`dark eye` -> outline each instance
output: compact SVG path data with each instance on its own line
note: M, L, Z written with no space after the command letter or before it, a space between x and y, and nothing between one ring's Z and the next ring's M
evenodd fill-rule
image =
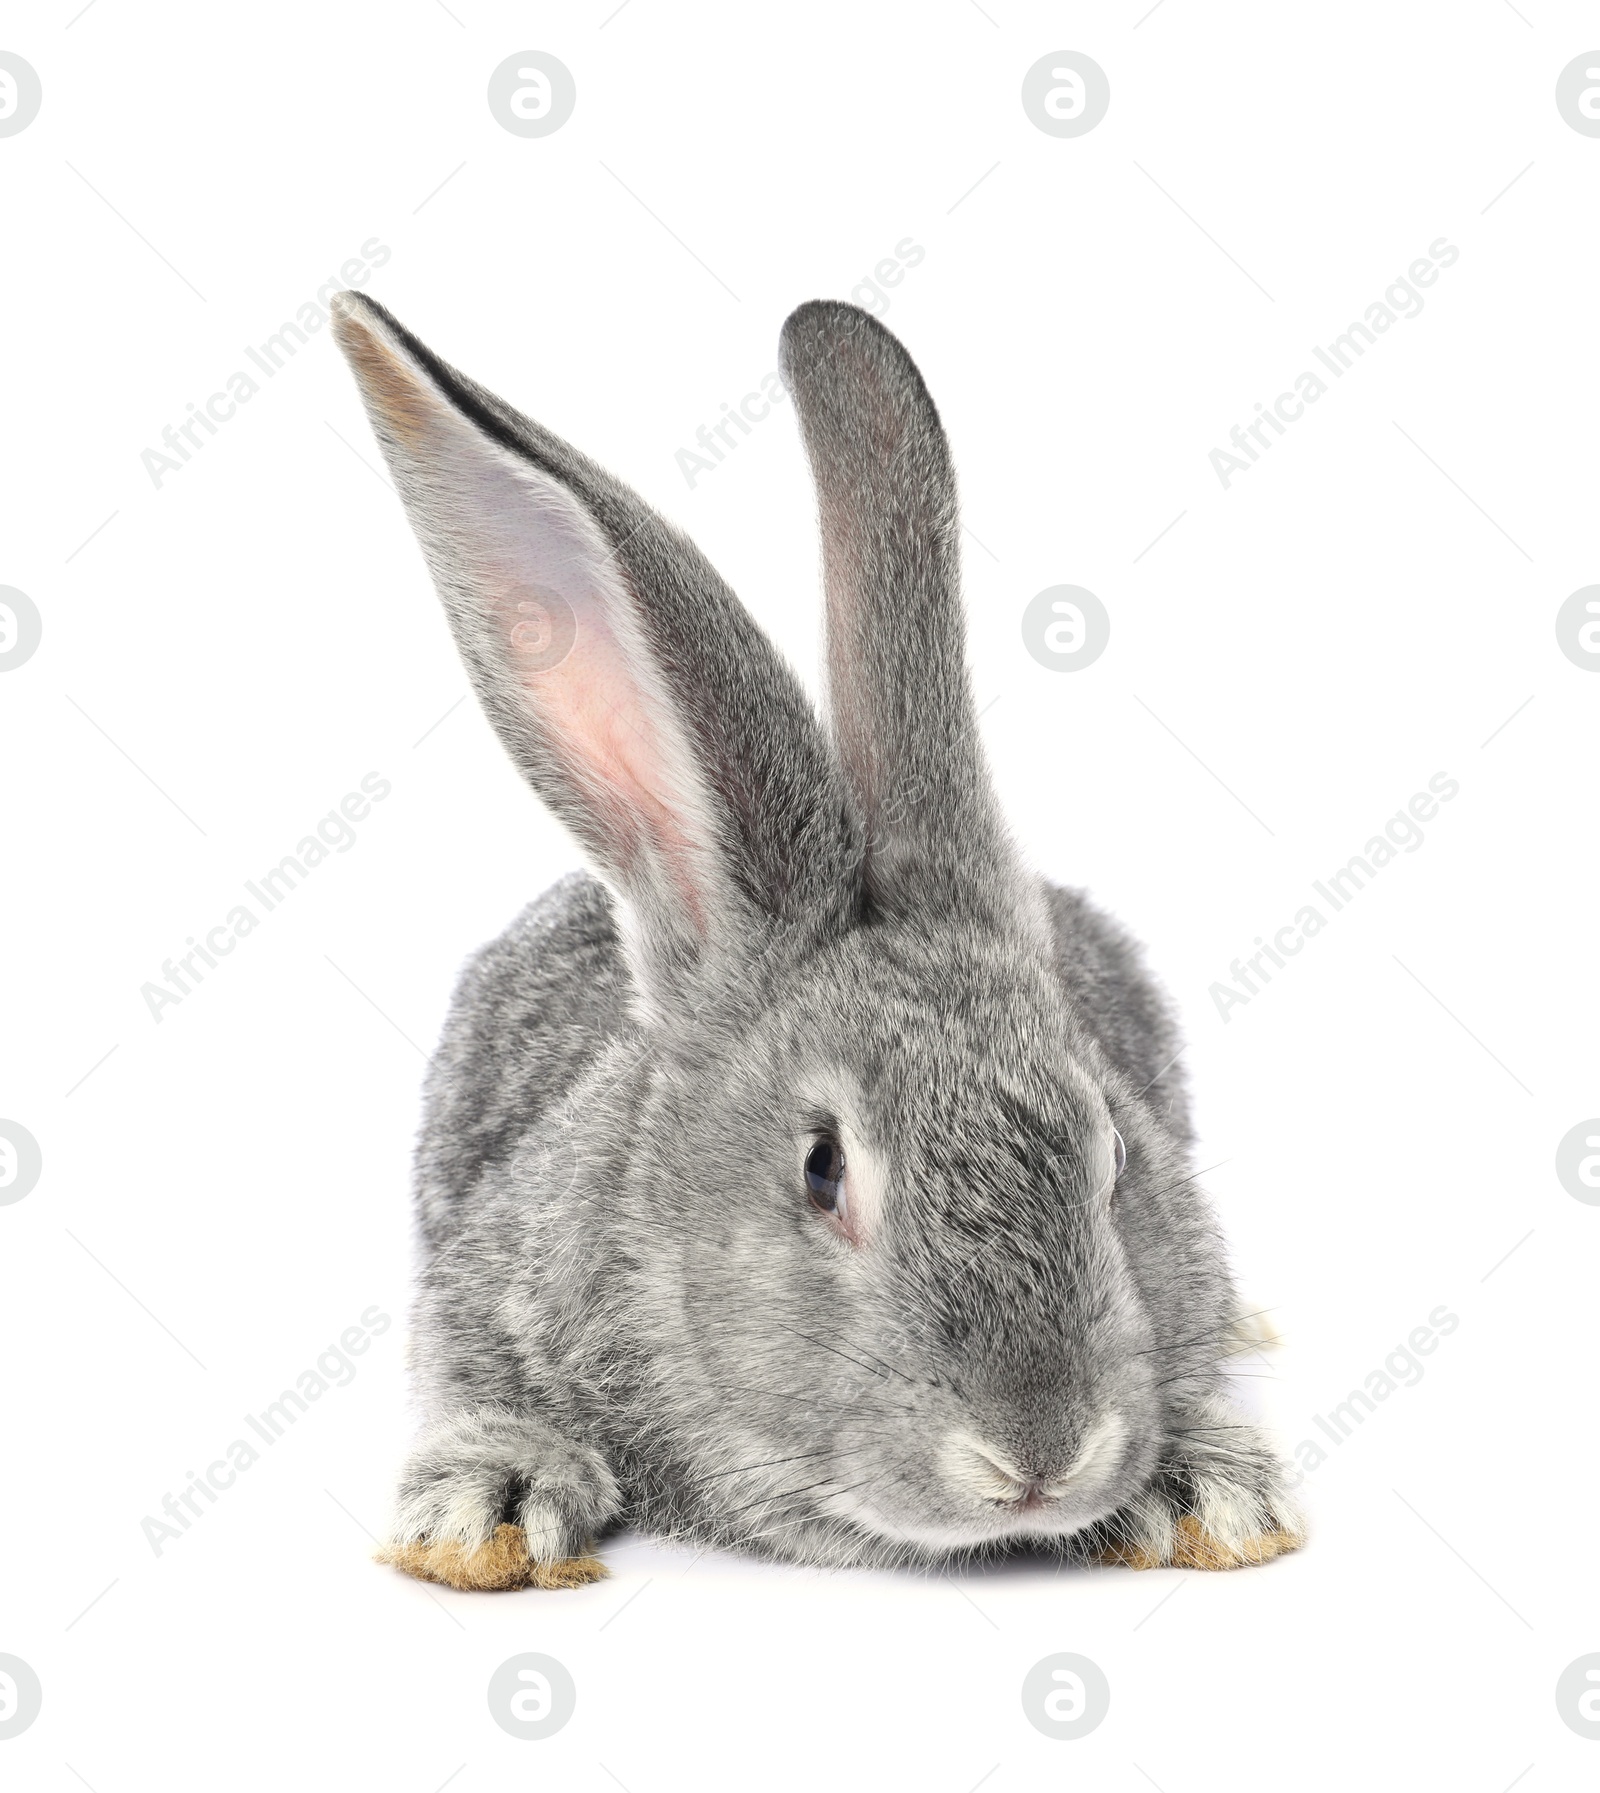
M1119 1131L1113 1128L1114 1142L1114 1153L1115 1175L1120 1176L1126 1166L1126 1149L1124 1141Z
M844 1216L846 1209L846 1200L844 1188L845 1161L843 1152L837 1141L830 1137L823 1137L816 1140L808 1152L804 1166L806 1182L811 1201L819 1210Z

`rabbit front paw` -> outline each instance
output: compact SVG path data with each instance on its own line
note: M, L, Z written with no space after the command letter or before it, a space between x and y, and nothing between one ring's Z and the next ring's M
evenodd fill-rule
M520 1526L503 1523L482 1543L464 1543L451 1538L421 1538L404 1542L394 1539L379 1548L375 1558L419 1579L466 1591L510 1591L529 1587L556 1588L582 1586L610 1573L599 1559L589 1554L544 1561L531 1554L527 1532Z
M465 1590L491 1591L582 1586L609 1573L592 1552L593 1540L619 1513L622 1500L614 1478L600 1454L561 1436L540 1419L497 1408L479 1408L429 1428L403 1469L392 1535L377 1558L417 1578Z
M1284 1479L1282 1467L1265 1432L1246 1422L1209 1416L1205 1425L1180 1433L1170 1465L1140 1497L1096 1528L1089 1555L1095 1562L1144 1569L1168 1566L1217 1571L1258 1564L1295 1550L1305 1541L1305 1523Z
M1215 1530L1195 1514L1167 1509L1152 1522L1129 1525L1124 1521L1118 1532L1095 1554L1096 1563L1146 1569L1167 1566L1215 1571L1258 1564L1298 1548L1305 1538L1302 1531L1285 1529L1272 1523L1228 1526Z

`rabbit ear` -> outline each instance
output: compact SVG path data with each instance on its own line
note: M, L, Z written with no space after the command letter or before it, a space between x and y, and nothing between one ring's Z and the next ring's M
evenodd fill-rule
M867 313L844 303L814 300L795 311L782 328L781 363L799 415L818 494L826 594L828 687L836 747L867 838L864 865L869 901L894 912L943 908L1014 910L1020 898L1010 845L995 803L980 743L967 671L959 569L959 524L953 467L942 426L918 370L898 340Z
M819 917L842 898L846 849L837 780L820 727L794 677L705 559L635 495L555 437L438 359L369 297L343 293L335 303L334 332L349 361L435 580L478 698L519 770L580 839L631 909L636 964L654 978L742 953L763 920Z

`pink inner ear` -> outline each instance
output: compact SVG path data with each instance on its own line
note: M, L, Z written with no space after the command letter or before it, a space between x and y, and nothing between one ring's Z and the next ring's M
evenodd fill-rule
M654 891L669 898L689 925L704 936L718 870L705 789L683 727L637 621L638 601L593 517L561 480L492 441L450 405L385 333L352 316L341 328L373 411L385 421L415 480L407 495L434 570L454 607L477 613L468 633L484 636L526 697L525 730L564 767L566 791L547 792L634 895Z
M698 806L688 771L667 743L668 724L658 713L650 680L630 665L590 580L576 581L591 586L591 599L575 611L564 596L524 585L508 587L491 599L491 609L506 638L512 667L552 745L605 818L608 833L619 843L626 870L639 871L646 860L665 875L696 928L703 932L708 918L697 873L703 870L707 845L695 828ZM617 572L616 589L625 589Z

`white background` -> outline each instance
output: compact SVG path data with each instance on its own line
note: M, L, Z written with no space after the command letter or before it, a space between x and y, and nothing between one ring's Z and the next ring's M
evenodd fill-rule
M820 1L784 11L670 0L515 7L481 0L255 9L18 0L2 39L42 76L41 115L0 147L5 313L1 578L39 606L44 645L0 684L7 823L2 1114L40 1139L44 1176L0 1217L5 1477L0 1645L41 1675L44 1713L0 1758L17 1788L614 1788L1111 1788L1593 1786L1600 1750L1560 1722L1556 1676L1600 1642L1593 1526L1596 1211L1557 1182L1556 1143L1594 1113L1596 678L1557 651L1555 610L1596 575L1594 363L1599 145L1558 116L1555 76L1600 35L1576 0L1343 5ZM883 313L925 369L963 479L974 676L997 777L1029 853L1129 922L1182 1007L1206 1164L1252 1304L1269 1307L1287 1342L1250 1385L1292 1447L1442 1303L1460 1326L1305 1482L1315 1535L1302 1555L1231 1577L1012 1567L962 1578L814 1573L620 1542L609 1580L578 1592L475 1597L421 1587L367 1560L403 1446L409 1152L421 1070L461 957L576 859L477 714L344 366L321 333L158 489L139 460L374 235L393 252L370 288L439 351L581 445L692 532L809 679L818 631L812 496L786 404L691 490L673 456L771 371L782 316L811 295L844 296L907 236L925 251ZM372 770L394 787L338 853L157 1024L139 991ZM1208 988L1443 770L1461 794L1260 996L1222 1021ZM282 1441L157 1558L140 1525L374 1302L397 1322ZM1272 450L1225 491L1206 459L1442 235L1460 260ZM507 1737L484 1700L493 1668L527 1649L558 1656L578 1682L577 1716L548 1742ZM1113 619L1108 653L1072 675L1036 665L1018 631L1027 599L1063 581L1096 591ZM1047 1740L1024 1720L1022 1676L1056 1650L1091 1656L1111 1680L1110 1717L1083 1741ZM490 70L526 48L560 56L578 83L573 119L545 140L508 135L485 104ZM1041 134L1019 103L1025 70L1067 47L1108 71L1110 114L1078 140Z

